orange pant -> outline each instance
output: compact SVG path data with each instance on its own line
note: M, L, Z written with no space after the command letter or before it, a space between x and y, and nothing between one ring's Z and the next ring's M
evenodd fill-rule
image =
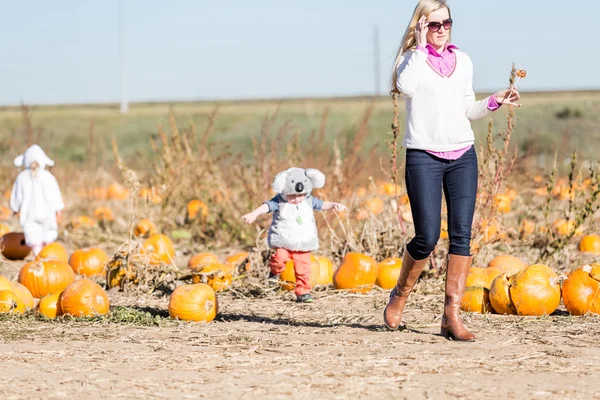
M295 293L297 295L302 295L310 292L311 265L310 252L291 251L286 249L278 248L271 258L270 263L271 273L278 275L284 271L286 262L292 260L294 264L294 272L296 280Z

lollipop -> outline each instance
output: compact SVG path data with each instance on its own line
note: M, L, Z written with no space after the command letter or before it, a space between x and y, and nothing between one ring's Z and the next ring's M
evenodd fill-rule
M525 70L521 69L516 71L516 75L517 77L513 85L513 88L516 89L517 85L517 84L521 78L525 78L527 74Z

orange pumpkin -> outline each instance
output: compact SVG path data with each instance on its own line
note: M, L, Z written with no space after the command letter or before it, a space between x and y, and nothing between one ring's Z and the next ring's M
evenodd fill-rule
M506 310L514 310L516 314L523 316L533 316L548 315L554 312L560 303L561 297L560 280L554 271L547 266L540 264L531 265L508 278L506 275L502 275L493 282L491 294L492 307L499 313L510 313ZM497 294L498 298L494 298Z
M280 279L282 283L282 289L290 291L295 288L296 280L295 272L294 268L294 264L292 260L287 262L284 270L281 274ZM315 287L319 280L320 274L320 265L318 260L315 256L311 254L310 257L310 267L311 265L310 281L309 283L311 287Z
M193 271L201 271L205 267L212 264L216 264L220 263L218 257L212 253L208 252L204 252L194 255L188 262L188 268Z
M372 214L376 216L382 213L384 210L385 205L383 200L381 198L377 197L373 197L364 203L364 207Z
M493 267L497 267L510 276L518 272L527 267L526 263L517 257L509 255L500 255L491 260L488 265L488 268Z
M38 312L47 317L52 319L63 314L60 304L60 296L62 292L56 292L56 293L45 295L40 301L38 305Z
M502 213L506 213L510 212L511 208L511 202L512 200L506 195L502 194L498 194L494 196L494 204L499 212Z
M21 299L13 292L9 290L2 290L0 293L0 313L23 314L25 311L25 306Z
M76 281L67 286L64 291L60 294L60 306L62 313L74 316L88 316L103 315L108 313L110 304L106 293L99 285L92 281L84 278Z
M489 294L489 290L483 287L479 286L470 286L465 289L463 297L461 301L460 309L467 312L479 313L482 314L487 313L491 313L494 311L490 303Z
M164 235L160 234L155 234L146 239L143 244L143 248L144 252L150 255L150 264L158 264L161 262L168 264L172 264L175 256L175 249L171 239Z
M114 221L114 216L112 210L106 207L100 207L96 209L95 208L94 214L97 220L105 222L110 222Z
M25 240L24 234L19 232L9 232L0 238L0 247L2 250L2 255L6 258L10 260L22 260L29 255L31 251L30 247L26 245Z
M322 256L315 256L319 265L319 277L317 281L316 285L322 285L327 286L333 282L333 278L334 270L332 261L326 257Z
M47 261L54 260L61 261L67 263L69 259L69 256L65 248L61 244L57 242L53 242L45 246L37 256L36 259L38 261Z
M600 235L587 235L582 238L579 245L579 250L582 252L587 252L595 254L600 255Z
M203 267L201 271L192 276L192 283L206 283L217 292L224 290L231 286L232 280L231 267L227 265L215 263Z
M589 313L600 314L600 264L593 264L591 265L586 265L572 272L568 277L563 284L562 291L563 300L566 308L572 315L582 315Z
M395 196L396 194L397 193L401 193L401 187L391 182L384 182L379 184L379 193L383 195L390 196Z
M158 192L154 187L150 188L142 188L139 193L139 196L145 200L147 202L153 204L159 204L162 202L162 198Z
M104 272L106 264L108 263L109 259L108 255L101 249L97 248L91 248L87 249L80 249L73 252L69 260L69 262L75 273L87 276L93 276L101 274Z
M133 232L134 236L139 237L148 237L157 233L156 227L155 226L150 220L146 219L141 219L135 226Z
M245 261L244 269L247 273L251 271L251 265L249 259L249 253L247 252L239 252L241 253L237 253L230 256L225 259L225 263L229 265L233 268L237 267L239 264Z
M73 271L69 264L65 262L53 260L54 261L36 261L25 264L20 271L18 281L26 287L35 298L40 298L48 294L63 290L74 281L75 276Z
M197 284L183 285L175 289L170 298L168 309L171 318L189 321L198 321L209 322L213 320L217 314L218 310L218 304L215 292L208 284L198 283Z
M35 306L35 301L33 296L29 290L23 285L17 282L11 282L13 287L13 291L22 301L26 309L31 309Z
M377 269L377 276L375 284L380 287L387 290L391 289L396 286L400 273L402 265L402 259L398 258L389 258L378 264Z
M107 195L108 199L115 200L126 200L129 196L129 192L126 188L121 185L117 183L112 183L114 184L109 185L107 189Z
M497 314L504 315L516 315L517 313L513 303L512 302L510 296L510 277L505 272L494 280L491 286L489 296L490 303L493 309Z
M532 221L526 219L522 221L520 228L520 236L523 240L535 232L535 223Z
M476 267L471 267L469 270L469 274L466 283L466 287L482 287L490 290L493 280L504 272L501 268L497 267L480 268Z
M340 266L334 274L333 281L336 289L345 289L355 293L368 293L373 287L377 277L377 264L374 259L366 255L354 252L351 252L346 254Z
M73 229L79 229L94 228L97 224L95 220L92 218L88 216L78 216L71 220L71 225Z
M572 220L568 221L565 219L560 219L553 223L552 227L555 233L559 236L567 236L575 229L574 236L580 236L584 233L581 227L575 228L576 221Z
M208 216L209 212L208 207L203 201L195 199L190 201L187 205L187 216L188 220L196 220L200 215L204 219Z

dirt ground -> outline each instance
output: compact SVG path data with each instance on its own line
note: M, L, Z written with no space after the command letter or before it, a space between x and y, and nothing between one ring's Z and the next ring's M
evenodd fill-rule
M141 326L102 322L46 322L33 319L11 319L0 322L0 399L108 398L270 398L404 398L408 399L487 398L600 399L600 317L573 318L561 310L548 318L528 318L491 315L465 315L465 322L479 335L476 343L458 343L447 341L439 335L442 294L417 293L409 301L406 317L410 329L402 332L385 332L380 325L387 294L351 295L331 291L316 293L317 301L309 305L296 305L288 294L271 295L266 298L248 298L226 294L220 296L220 315L210 324L183 323L166 321L156 326ZM131 297L111 291L112 305L127 305L165 316L168 298Z

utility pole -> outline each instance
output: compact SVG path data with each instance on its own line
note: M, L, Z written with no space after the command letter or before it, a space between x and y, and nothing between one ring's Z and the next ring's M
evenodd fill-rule
M121 91L121 97L120 110L121 114L127 114L129 106L128 107L127 92L126 62L125 57L125 41L124 18L124 0L118 0L119 2L118 28L119 32L119 59L120 69Z
M380 73L381 69L380 64L380 46L379 29L379 25L375 24L373 27L373 48L374 66L373 64L374 70L374 96L379 96L380 94L381 83L380 80Z

